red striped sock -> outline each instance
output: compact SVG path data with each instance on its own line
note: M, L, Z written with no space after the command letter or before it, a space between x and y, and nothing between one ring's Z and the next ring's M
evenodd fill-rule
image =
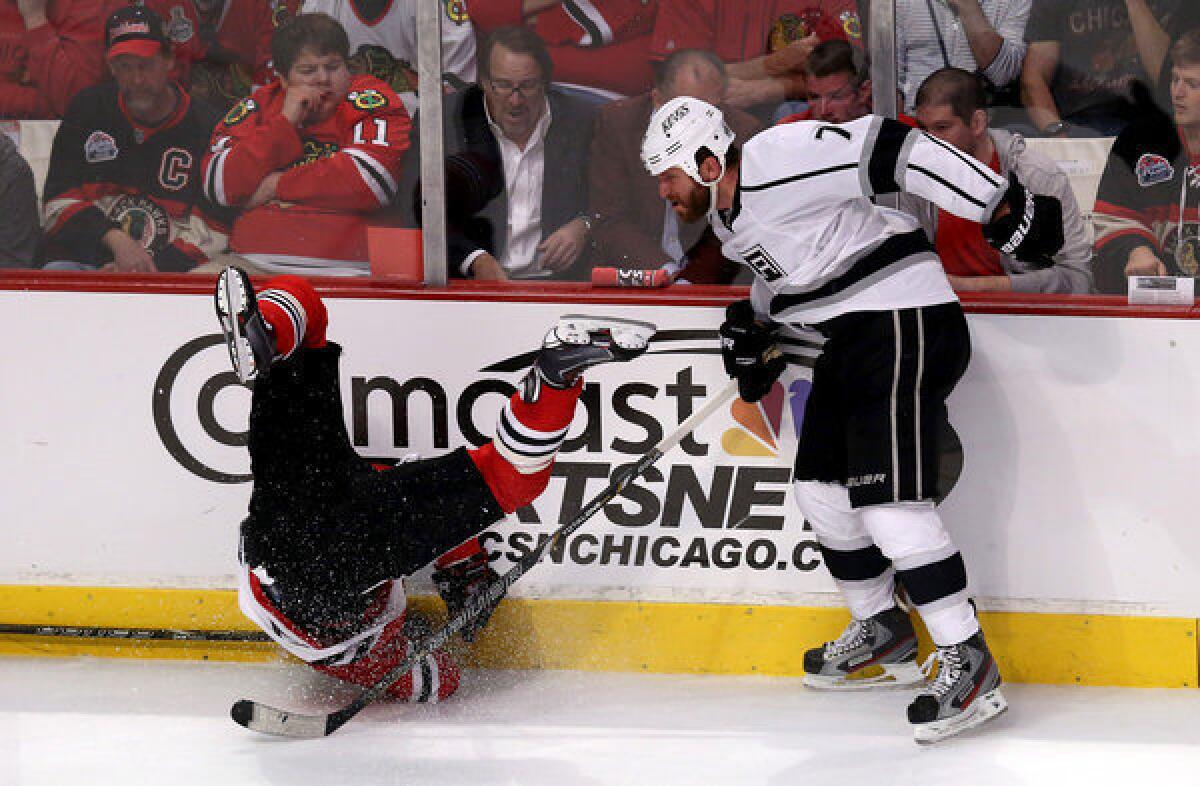
M270 279L257 297L259 309L274 332L277 350L283 358L291 355L299 345L316 349L325 346L328 317L324 304L307 279L296 276L286 275Z

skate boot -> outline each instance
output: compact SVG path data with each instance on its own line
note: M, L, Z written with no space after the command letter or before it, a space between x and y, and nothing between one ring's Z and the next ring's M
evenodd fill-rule
M230 355L233 368L239 380L244 384L249 383L265 372L277 357L273 333L259 311L253 288L248 275L236 267L228 267L218 275L215 293L215 307Z
M628 361L643 354L656 330L654 324L622 318L578 315L564 315L547 334L530 372L522 382L522 398L529 402L536 402L542 384L558 389L570 388L584 369L604 363Z
M935 660L940 663L937 677L908 706L908 719L913 724L915 741L922 744L932 743L974 727L1004 712L1008 705L999 689L1001 681L997 665L986 644L983 634L980 630L964 642L948 647L939 647L924 663L921 670L928 675Z
M854 690L881 687L903 687L920 683L925 680L916 663L917 641L909 616L900 608L894 607L864 620L853 620L837 640L827 642L824 646L808 650L804 659L804 684L813 688L833 690Z

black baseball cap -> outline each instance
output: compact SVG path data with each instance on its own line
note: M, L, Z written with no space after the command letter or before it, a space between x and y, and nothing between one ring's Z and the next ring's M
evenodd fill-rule
M162 20L155 12L143 6L127 6L119 9L110 15L106 22L106 59L110 60L118 55L132 55L140 57L151 57L165 50L170 45L165 35Z

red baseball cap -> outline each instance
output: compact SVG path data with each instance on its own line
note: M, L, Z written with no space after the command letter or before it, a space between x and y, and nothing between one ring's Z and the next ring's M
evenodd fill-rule
M130 55L147 58L155 56L169 47L169 42L164 33L162 20L155 12L143 6L127 6L119 9L109 16L106 22L106 60L122 55Z

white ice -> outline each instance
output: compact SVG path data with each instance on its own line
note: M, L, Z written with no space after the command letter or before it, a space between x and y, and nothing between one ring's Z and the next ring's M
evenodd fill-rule
M134 661L73 658L0 658L0 783L4 786L104 786L108 784L163 786L533 784L607 786L611 784L799 784L960 786L1187 784L1200 783L1200 690L1150 690L1008 685L1009 712L979 731L929 747L916 747L904 719L906 691L836 695L805 690L796 679L553 672L472 672L452 700L437 706L386 704L371 707L329 738L307 741L266 738L235 725L227 715L232 701L244 696L303 711L326 711L349 698L348 690L297 665Z

